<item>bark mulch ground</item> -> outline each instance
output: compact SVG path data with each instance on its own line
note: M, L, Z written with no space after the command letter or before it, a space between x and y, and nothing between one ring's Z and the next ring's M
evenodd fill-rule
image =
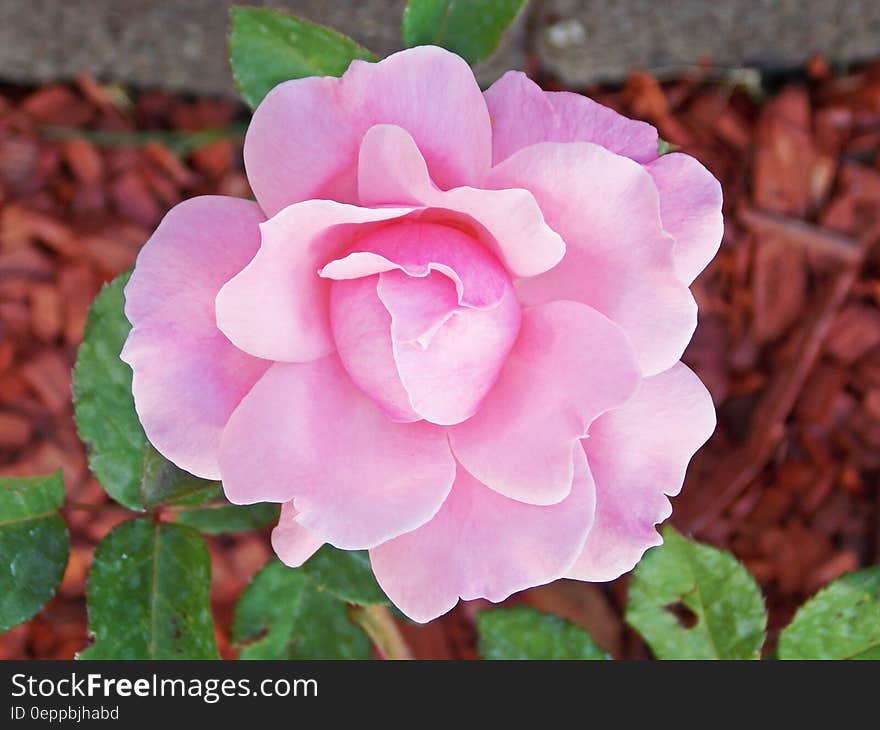
M770 612L771 639L809 595L842 573L880 561L880 323L880 83L880 63L836 76L818 59L799 77L786 79L768 94L754 73L706 68L691 69L662 84L648 73L634 72L621 90L587 89L597 99L656 125L664 139L699 158L723 182L727 231L718 257L693 286L700 306L700 325L685 358L709 387L719 411L719 428L695 459L682 495L674 499L673 524L698 539L733 550L762 584ZM88 643L84 587L95 544L127 514L114 508L90 474L71 418L70 371L83 330L86 308L102 283L126 269L165 211L184 198L206 193L249 196L240 158L242 110L230 102L185 99L158 92L130 94L83 78L74 86L51 85L33 91L0 86L0 475L36 474L64 468L73 550L59 593L32 621L0 636L0 658L69 658ZM622 622L626 577L605 586L564 582L528 591L510 600L562 614L584 625L617 657L648 657L647 649ZM209 539L213 560L212 600L222 655L235 657L228 635L235 599L250 577L270 555L266 533ZM418 657L475 657L473 615L483 604L474 601L426 627L403 626Z

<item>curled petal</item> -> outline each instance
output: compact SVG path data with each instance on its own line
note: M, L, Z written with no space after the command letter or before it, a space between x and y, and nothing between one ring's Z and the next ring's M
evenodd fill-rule
M358 182L361 201L365 205L417 205L454 211L476 222L481 230L485 244L514 276L533 276L546 271L558 263L564 254L565 245L559 235L545 221L540 208L531 193L523 189L488 190L465 187L444 191L433 185L428 168L413 137L402 128L390 125L373 127L365 136L361 147Z
M440 272L455 282L459 304L476 308L492 308L501 300L509 281L508 275L490 253L486 251L474 237L439 218L427 217L421 209L401 220L360 238L349 253L342 258L331 261L321 269L320 276L327 279L346 280L397 270L403 271L412 277L427 277L433 271Z
M427 421L442 425L461 423L477 412L499 375L519 331L521 310L510 283L501 301L493 309L473 309L455 305L454 291L439 273L427 280L414 279L400 272L389 272L381 275L377 293L390 314L393 355L404 388L414 411ZM445 301L448 305L445 312L435 309ZM442 288L426 285L429 281L439 282Z
M233 503L246 504L261 501L294 502L296 523L323 540L343 549L361 549L373 546L422 525L436 513L451 488L456 469L443 430L424 422L403 424L390 421L373 402L350 382L336 354L306 363L274 363L232 415L222 438L220 464L225 493Z
M373 210L342 204L327 200L311 200L291 206L260 226L262 240L259 250L248 265L222 287L216 298L217 324L226 336L242 350L258 357L278 361L304 362L322 357L334 351L328 311L329 281L318 276L318 270L365 229L365 225L405 216L411 209L388 208Z
M393 603L414 621L427 622L451 609L460 598L467 600L482 598L497 602L520 590L553 581L563 575L579 552L592 523L595 506L593 481L582 452L579 448L574 460L574 479L569 496L560 503L549 506L530 505L507 498L488 488L459 466L452 491L435 517L420 528L372 549L370 555L376 578Z
M459 309L459 299L454 280L437 272L431 272L425 277L413 277L398 270L392 270L381 274L376 281L377 295L391 316L390 334L393 341L416 345L424 349L428 348L437 332Z
M270 364L239 351L216 326L213 301L222 285L246 265L259 247L259 223L264 219L258 205L244 200L207 195L186 201L171 209L140 253L133 273L125 289L125 314L133 326L121 356L133 369L133 393L138 414L150 442L169 460L197 476L213 479L219 478L218 457L220 434L233 410Z
M331 291L330 308L333 331L339 357L351 380L382 409L388 418L398 422L409 422L421 420L421 416L413 410L408 394L401 383L394 355L391 336L391 316L377 295L377 281L374 276L334 282Z
M647 169L654 179L659 192L663 226L675 239L673 254L676 272L681 280L689 285L714 257L718 250L723 236L722 193L720 183L703 165L691 156L679 153L670 153L647 165Z
M673 257L674 239L663 230L657 188L644 166L590 143L541 143L522 149L494 168L487 179L488 187L528 187L537 199L549 224L563 236L567 246L565 258L557 267L541 275L516 282L521 301L528 306L560 299L580 301L603 313L624 328L634 345L644 374L655 374L671 367L680 357L696 328L697 306L686 284L677 277Z
M300 525L296 520L297 512L292 502L287 502L282 507L279 522L276 527L272 530L271 539L272 548L282 562L293 568L299 567L304 563L324 544L324 540L318 537Z
M565 498L571 488L575 458L580 450L578 442L594 419L607 410L622 404L636 391L640 378L634 352L622 329L595 310L576 302L557 301L523 311L521 331L499 378L476 416L448 430L455 457L481 482L505 496L532 504L554 504Z
M633 568L647 548L662 542L654 526L669 516L671 508L666 495L672 496L680 492L688 463L695 452L711 435L715 426L715 413L711 397L697 376L684 365L679 362L669 370L644 380L638 392L627 404L600 417L592 425L583 445L596 483L597 501L595 522L579 558L568 573L568 577L592 581L611 580Z
M334 280L330 299L331 325L342 362L355 383L378 403L394 421L424 420L443 425L458 423L474 414L496 379L519 329L520 308L507 273L477 241L458 229L417 219L396 222L358 241L356 250L322 268L320 276ZM371 287L375 289L384 310L378 306Z
M495 382L517 335L520 319L520 308L510 283L501 302L491 309L477 309L459 306L454 282L436 271L423 278L411 276L397 269L374 277L335 281L331 291L331 320L339 356L353 382L374 400L392 420L405 422L423 419L435 424L448 425L461 422L474 414Z
M469 65L457 56L438 47L423 46L393 54L377 64L355 60L341 78L313 77L284 82L270 92L255 112L244 143L244 158L250 184L266 215L272 216L290 204L314 198L328 198L351 203L357 202L356 172L359 146L364 133L375 124L401 125L413 136L425 157L433 179L443 188L479 184L488 168L491 155L490 125L485 103Z
M520 149L542 142L593 142L613 152L643 163L654 160L658 153L658 136L655 128L644 122L630 119L580 94L568 92L545 92L522 72L508 71L484 93L492 122L493 164L498 164Z

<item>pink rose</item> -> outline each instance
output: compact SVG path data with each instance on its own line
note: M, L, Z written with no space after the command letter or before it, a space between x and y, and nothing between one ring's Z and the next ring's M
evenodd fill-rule
M697 377L678 361L696 326L697 306L687 286L714 256L722 236L721 187L697 160L682 154L657 155L657 131L576 94L544 92L521 73L510 72L482 94L466 62L439 47L418 47L373 64L355 60L343 78L309 78L282 83L267 96L253 117L243 152L256 202L220 197L193 198L172 209L142 251L126 292L126 313L133 326L122 356L133 368L136 406L149 439L164 456L195 475L220 480L233 503L278 502L284 505L272 544L282 561L297 567L325 542L346 549L368 549L377 579L394 603L416 621L427 621L449 610L460 598L499 601L516 591L564 577L605 582L632 568L646 549L661 542L654 525L668 517L690 458L715 428L713 402Z

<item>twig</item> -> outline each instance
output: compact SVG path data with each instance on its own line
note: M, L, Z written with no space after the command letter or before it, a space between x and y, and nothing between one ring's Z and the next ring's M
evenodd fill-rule
M100 512L111 511L131 512L131 510L121 505L107 503L103 504L91 504L67 501L62 505L62 509L66 509L90 511Z
M844 263L855 265L860 261L863 255L862 246L856 239L783 215L763 212L747 208L740 208L737 217L739 221L753 232L773 235L790 244L800 246L806 250L832 257Z
M242 124L234 124L227 127L213 128L194 132L171 130L119 131L91 130L72 127L45 125L40 128L41 135L46 139L53 141L63 141L71 139L84 139L98 146L105 147L138 147L157 142L163 144L178 156L184 156L194 149L219 140L242 140L247 127Z
M374 644L381 658L392 660L408 660L413 659L412 653L387 606L375 605L373 606L355 606L350 609L350 614L353 621L363 628Z

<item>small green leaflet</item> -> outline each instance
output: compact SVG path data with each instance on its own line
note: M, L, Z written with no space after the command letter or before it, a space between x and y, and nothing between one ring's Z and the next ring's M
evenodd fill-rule
M479 653L484 659L499 660L598 660L608 658L606 653L595 643L589 633L575 624L556 616L527 607L512 607L483 610L477 616L477 626L479 637Z
M94 635L95 643L79 654L80 659L217 659L218 655L209 603L210 579L210 559L204 539L193 528L138 518L118 525L97 547L87 586L87 599L90 633Z
M230 60L237 85L245 101L254 109L271 89L283 81L310 76L340 76L354 59L377 61L376 56L348 37L330 28L287 14L263 8L232 6L231 13Z
M423 45L436 45L441 46L459 55L473 65L489 56L497 48L504 33L525 8L528 0L410 0L405 8L402 21L402 34L408 47Z
M647 641L657 659L757 659L765 637L767 617L760 591L755 581L731 553L688 540L670 527L663 529L664 545L650 550L635 569L630 584L626 620Z
M873 566L838 578L799 608L791 624L781 632L778 647L778 659L836 660L851 659L880 659L880 566Z
M389 604L388 600L376 581L371 568L368 553L364 551L343 551L326 544L302 566L301 571L314 581L320 590L325 591L346 602L361 605Z
M177 523L191 526L206 534L218 534L242 532L260 529L278 522L280 507L275 504L264 503L242 506L222 502L218 504L208 504L179 511L176 516Z
M680 147L665 140L661 138L658 138L658 156L662 156L672 152L677 151Z
M243 659L368 659L372 657L371 643L365 633L349 619L348 607L332 595L322 590L300 570L293 570L274 558L262 568L244 591L237 606L233 628L233 640L242 647L239 655Z
M222 488L219 482L201 479L181 469L166 459L151 444L145 443L141 479L141 502L147 510L163 504L199 504L205 501L222 497Z
M27 478L0 478L0 631L5 631L29 619L36 614L55 592L65 570L70 548L67 526L58 511L64 502L64 486L60 470L52 475Z

